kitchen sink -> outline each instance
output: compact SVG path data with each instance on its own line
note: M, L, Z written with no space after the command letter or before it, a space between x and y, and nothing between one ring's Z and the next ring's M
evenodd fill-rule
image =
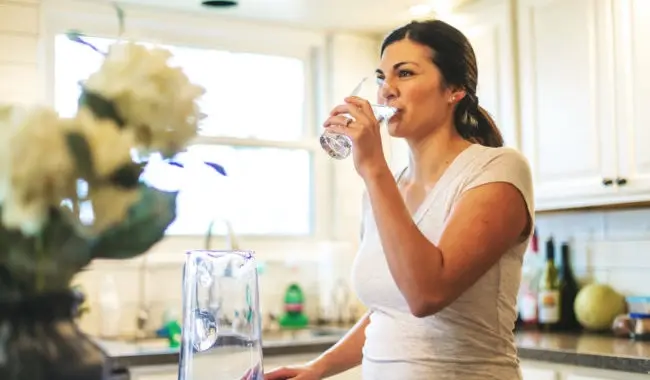
M278 341L284 341L291 340L289 341L302 340L310 340L322 338L329 338L336 339L341 337L346 334L348 330L344 328L332 327L325 327L316 326L312 327L308 327L303 329L281 329L278 331L271 331L263 332L263 339L265 342Z

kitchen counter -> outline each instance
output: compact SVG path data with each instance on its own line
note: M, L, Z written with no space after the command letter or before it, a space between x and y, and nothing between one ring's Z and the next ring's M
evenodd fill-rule
M516 340L519 356L523 360L532 360L585 367L647 374L650 373L650 342L639 342L624 338L617 338L607 335L527 332L516 332Z
M623 338L616 338L605 335L547 333L534 332L516 332L516 340L520 359L586 367L646 374L650 373L650 342L637 342ZM99 344L104 348L111 359L112 368L127 368L131 367L165 365L178 363L178 349L165 348L166 340L156 340L133 343L99 340ZM300 354L318 354L329 348L345 334L346 329L329 329L326 334L310 331L265 333L263 339L263 353L265 357Z
M145 366L154 366L179 363L179 348L168 348L166 339L153 339L134 342L120 341L110 341L98 339L96 341L105 351L110 359L112 369L118 369ZM319 354L335 344L348 330L343 328L317 328L298 331L284 331L263 333L263 357L309 353Z

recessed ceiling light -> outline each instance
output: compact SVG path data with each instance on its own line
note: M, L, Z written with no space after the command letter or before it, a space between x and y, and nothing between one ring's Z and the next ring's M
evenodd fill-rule
M417 4L417 5L410 6L409 11L411 15L416 17L425 16L432 13L434 9L433 5L427 4Z
M231 7L237 5L238 2L235 0L203 0L202 5L206 7L221 8Z

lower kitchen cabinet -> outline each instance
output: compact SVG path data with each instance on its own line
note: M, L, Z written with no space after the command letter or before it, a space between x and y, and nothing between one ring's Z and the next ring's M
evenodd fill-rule
M156 366L133 367L129 369L130 375L130 380L178 380L178 365L162 365Z
M549 363L536 361L522 360L521 365L523 380L643 380L649 380L649 375L623 372ZM178 380L178 365L164 365L158 366L134 367L130 369L131 380ZM283 366L298 365L313 359L316 354L300 354L298 355L286 355L265 357L264 364L266 371ZM334 380L361 380L361 366L330 378Z
M264 366L266 371L282 366L299 365L314 359L319 354L316 353L312 354L286 355L265 357L264 362ZM362 378L361 367L359 366L343 373L329 378L327 379L338 380L361 380Z
M641 374L626 372L591 368L579 366L556 364L547 362L522 360L521 365L523 376L523 380L648 380L650 377L645 374Z
M162 365L160 366L152 366L134 367L130 368L130 380L178 380L178 365ZM311 360L319 354L313 354L284 355L276 356L268 356L264 358L264 365L265 371L284 366L297 365L307 362ZM328 379L336 380L361 380L361 368L358 367Z
M530 367L525 366L522 362L521 371L522 369L523 380L560 380L557 372L551 369L546 369Z

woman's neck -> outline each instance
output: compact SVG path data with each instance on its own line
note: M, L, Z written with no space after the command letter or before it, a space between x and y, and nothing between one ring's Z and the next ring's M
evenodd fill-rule
M440 128L437 133L432 133L423 138L416 141L407 141L410 150L409 165L409 170L408 172L410 181L415 183L426 184L437 182L447 168L460 153L472 144L472 143L464 139L451 128Z

